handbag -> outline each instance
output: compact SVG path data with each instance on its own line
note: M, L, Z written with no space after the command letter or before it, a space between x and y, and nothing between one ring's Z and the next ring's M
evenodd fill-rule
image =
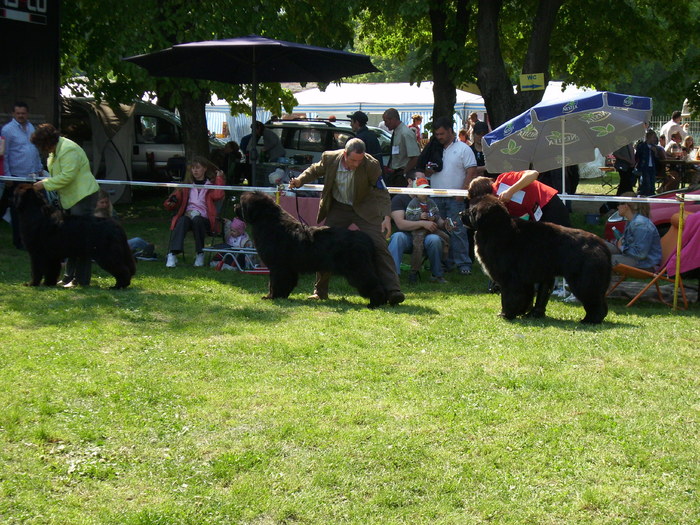
M165 200L163 204L165 209L169 211L173 211L177 209L178 205L178 201L177 194L173 193Z

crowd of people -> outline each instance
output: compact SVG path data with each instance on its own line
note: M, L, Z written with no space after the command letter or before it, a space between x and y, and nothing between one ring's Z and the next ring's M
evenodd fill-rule
M368 115L360 110L348 116L357 138L349 140L342 151L329 152L288 184L295 189L322 177L325 182L317 219L330 226L346 228L353 224L372 238L376 249L376 264L392 305L404 301L399 278L405 254L411 254L407 283L417 283L426 259L432 283L446 283L445 274L454 271L467 277L472 272L473 240L459 217L467 204L464 196L429 196L424 193L401 192L391 197L386 187L413 187L421 189L466 190L472 199L488 194L497 195L512 216L569 226L569 210L557 195L561 191L542 174L532 170L495 174L487 173L481 139L491 129L472 112L463 129L456 133L450 117L438 117L431 123L432 137L426 142L421 115L413 115L411 126L403 123L397 110L389 107L382 115L383 124L391 133L391 152L386 166L375 134L367 129ZM56 193L61 208L70 214L115 217L108 194L101 192L84 151L49 124L34 127L29 121L27 104L19 102L14 105L12 121L3 127L0 136L0 174L33 178L35 189ZM203 267L205 236L218 233L222 223L218 221L224 190L209 187L241 182L225 178L231 167L250 156L254 148L248 135L238 144L230 141L218 158L195 157L188 165L183 182L193 186L176 190L164 201L164 207L173 213L165 267L176 267L187 232L192 232L195 248L194 267ZM614 151L615 165L620 174L619 196L653 195L663 158L698 159L698 150L680 121L680 112L676 112L659 134L649 129L644 139ZM648 217L648 205L625 202L617 208L628 224L622 237L610 245L613 261L648 269L660 264L659 236ZM90 285L90 260L67 261L63 285L69 287ZM263 152L269 160L286 155L278 136L256 121L256 135L263 137ZM226 245L251 247L243 222L237 219L226 222ZM14 246L22 248L11 203L13 183L5 182L2 203L11 210ZM322 300L328 297L330 275L318 275L311 298ZM154 245L138 237L128 240L133 251L154 258ZM664 189L672 189L680 180L671 168L664 173ZM41 156L46 157L47 171L43 170Z

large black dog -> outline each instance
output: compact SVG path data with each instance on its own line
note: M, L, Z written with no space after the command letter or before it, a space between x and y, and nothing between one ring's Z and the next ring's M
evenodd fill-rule
M236 215L250 225L254 244L261 259L270 270L269 292L265 299L287 298L297 284L299 273L329 272L341 275L363 296L370 299L369 307L374 308L387 302L386 292L378 276L374 261L375 250L371 238L363 232L331 227L309 227L302 224L281 208L268 196L261 192L249 192L243 194L236 210Z
M548 300L553 288L555 276L563 276L577 299L583 304L586 314L581 323L601 323L608 312L605 294L610 282L611 270L611 256L602 239L590 233L545 222L532 222L510 217L506 208L496 197L490 195L472 201L468 209L462 213L462 220L467 227L475 230L476 254L486 272L501 288L502 316L508 319L523 315L534 317L544 317ZM534 306L533 299L537 286L537 294Z
M15 191L15 206L19 218L21 238L30 256L31 268L31 280L27 285L38 286L43 281L44 285L51 286L56 285L60 273L61 263L65 258L74 257L91 258L101 267L116 278L115 289L128 287L135 272L135 262L122 227L113 220L88 216L69 216L49 206L42 195L34 190L31 184L22 184Z

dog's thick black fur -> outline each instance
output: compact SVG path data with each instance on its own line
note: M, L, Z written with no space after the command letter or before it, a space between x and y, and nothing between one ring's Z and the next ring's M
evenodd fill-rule
M344 276L351 286L355 287L362 297L369 298L369 307L374 308L387 302L386 292L378 276L374 261L375 250L371 238L363 232L331 227L311 227L303 225L282 209L268 196L261 192L249 192L242 195L240 202L236 209L236 215L251 226L253 241L259 255L270 271L269 292L265 299L287 298L297 284L299 273L329 272Z
M610 282L611 270L611 256L602 239L590 233L545 222L532 222L510 217L506 208L496 197L489 195L470 202L469 208L462 213L462 220L467 227L475 230L476 254L486 272L501 288L502 316L508 319L523 315L534 317L544 317L548 300L553 288L555 276L563 276L577 299L583 304L586 314L581 323L601 323L608 312L605 294ZM537 295L533 306L536 286Z
M20 232L25 247L29 253L31 265L31 280L27 285L36 286L42 284L49 286L57 285L62 260L71 257L90 257L102 268L116 278L115 289L128 287L135 272L135 262L122 227L113 220L88 216L69 216L49 206L42 195L34 190L31 184L22 184L15 190L15 207L19 216Z

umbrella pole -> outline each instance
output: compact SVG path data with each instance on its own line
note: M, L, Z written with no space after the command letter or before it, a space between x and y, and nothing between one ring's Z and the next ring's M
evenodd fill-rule
M562 189L562 194L566 196L565 176L565 172L566 168L565 163L565 118L561 118L561 141L562 146L561 159L561 167ZM566 297L566 280L562 277L561 284L561 288L560 293L561 297ZM566 201L563 202L566 204Z
M252 82L253 91L252 94L252 108L251 139L253 146L253 148L250 153L251 165L251 176L250 185L255 187L256 181L256 172L258 155L257 148L258 137L256 124L257 102L257 66L255 58L255 50L253 50L253 59Z
M562 194L566 196L565 177L565 168L566 170L565 161L565 118L561 118L561 123L562 128L561 135L562 145L561 162L561 166L562 188Z

